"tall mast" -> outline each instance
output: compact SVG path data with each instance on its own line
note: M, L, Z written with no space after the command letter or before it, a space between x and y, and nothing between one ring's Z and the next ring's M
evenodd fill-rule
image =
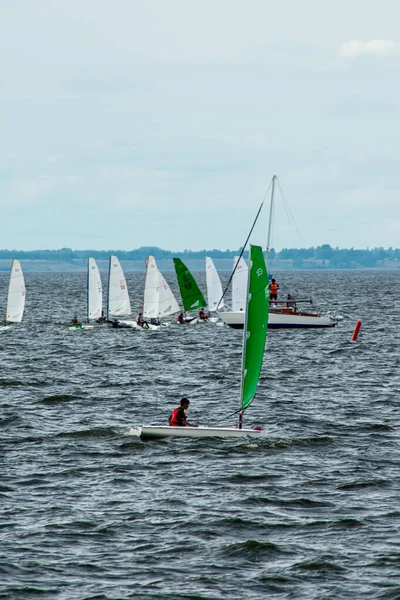
M88 324L90 320L90 294L89 287L90 267L90 257L88 257L87 277L87 320Z
M110 301L109 303L110 295L110 282L111 268L111 264L112 256L110 256L109 263L109 271L108 282L108 286L107 305L107 322L109 319L109 307Z
M274 203L275 186L275 182L278 176L274 175L272 179L271 196L270 204L269 219L267 239L266 252L265 260L267 269L268 269L268 259L270 248L270 243L272 224L273 207Z

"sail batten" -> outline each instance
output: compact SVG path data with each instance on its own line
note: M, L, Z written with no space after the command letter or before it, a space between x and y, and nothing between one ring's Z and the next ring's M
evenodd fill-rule
M21 322L25 305L26 291L23 273L19 260L15 259L12 262L7 301L6 314L6 322Z
M107 316L112 315L116 316L129 315L131 314L131 306L126 281L122 268L117 257L115 256L110 256L109 277L108 298L107 311Z
M204 297L197 284L194 278L184 263L178 258L173 258L174 265L176 273L183 304L185 311L197 310L206 306L206 303Z
M87 292L88 296L87 301L88 307L88 320L98 319L101 315L102 311L102 286L100 274L97 264L94 258L88 258L88 279Z
M262 367L268 323L269 293L269 282L262 247L250 245L249 258L249 272L247 290L247 299L246 316L243 339L241 398L240 410L245 410L251 403L255 395Z

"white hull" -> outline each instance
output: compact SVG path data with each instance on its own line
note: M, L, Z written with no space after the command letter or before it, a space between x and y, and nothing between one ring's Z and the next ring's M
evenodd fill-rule
M253 429L245 428L239 429L235 427L208 427L204 426L194 427L183 427L163 425L152 425L150 426L144 426L132 427L129 432L129 435L135 435L143 439L155 439L184 437L187 438L197 438L214 437L223 438L230 437L241 438L258 437L262 434L261 429Z
M323 316L315 314L297 313L281 313L269 312L269 317L268 328L313 328L332 327L337 323L333 316L327 315ZM245 321L245 311L218 311L219 317L228 325L233 328L243 329Z

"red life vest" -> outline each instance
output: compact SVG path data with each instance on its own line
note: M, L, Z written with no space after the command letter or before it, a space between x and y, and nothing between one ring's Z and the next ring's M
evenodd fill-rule
M170 425L173 426L181 426L183 425L182 420L179 419L179 413L181 413L181 419L187 420L186 419L186 415L182 408L180 407L173 410L171 416L170 421Z
M274 295L276 295L279 287L277 283L270 283L270 293Z

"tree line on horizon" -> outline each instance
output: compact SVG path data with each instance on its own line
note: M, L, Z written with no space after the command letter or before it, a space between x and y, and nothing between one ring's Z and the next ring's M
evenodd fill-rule
M110 254L117 255L121 261L146 260L149 254L154 256L156 260L177 258L186 259L201 259L209 256L214 259L232 258L240 253L242 249L232 250L221 250L217 249L193 251L187 249L182 252L176 252L155 247L149 246L128 251L124 250L73 250L69 248L63 248L55 250L46 249L29 251L19 250L0 250L0 259L41 260L59 261L72 263L77 260L87 259L89 256L99 260L108 260ZM385 260L400 261L400 249L387 248L348 249L332 248L328 243L320 246L307 248L284 248L278 252L272 248L268 258L291 261L294 268L306 268L311 266L319 268L342 268L375 267L382 266ZM248 255L246 250L244 257Z

